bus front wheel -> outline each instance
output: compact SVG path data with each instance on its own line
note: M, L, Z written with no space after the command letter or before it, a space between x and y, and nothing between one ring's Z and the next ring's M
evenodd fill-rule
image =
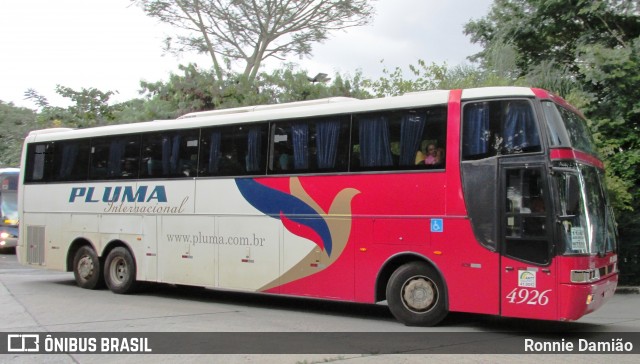
M87 289L95 289L102 288L104 283L101 264L99 257L92 247L88 246L82 246L75 252L73 263L73 269L75 281L79 287Z
M107 285L110 290L115 293L122 294L130 293L134 291L136 287L136 267L134 259L129 250L123 247L115 247L108 255L106 259L104 276Z
M448 312L444 288L440 275L431 267L421 262L413 262L401 266L392 274L388 282L386 290L387 303L392 314L401 322L409 326L434 326L444 319Z

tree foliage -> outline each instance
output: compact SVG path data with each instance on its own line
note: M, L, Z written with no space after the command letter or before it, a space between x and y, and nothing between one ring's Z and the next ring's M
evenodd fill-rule
M70 99L71 105L67 108L51 106L46 98L38 93L36 90L30 89L25 92L25 98L31 100L37 105L40 110L37 119L41 127L58 127L64 125L72 127L84 127L105 125L113 122L115 107L109 104L109 99L116 93L113 91L101 91L95 88L81 88L80 92L65 86L57 85L55 90L58 95Z
M250 0L131 0L137 5L142 8L147 15L174 26L183 33L166 39L167 49L178 52L193 51L206 54L211 58L216 80L224 80L224 61L244 62L243 78L251 82L255 79L264 60L272 57L283 60L289 55L306 56L311 53L312 44L324 41L332 31L368 24L373 16L373 7L369 4L374 0Z
M377 97L396 96L411 92L415 92L440 89L446 89L467 88L487 86L503 86L523 83L523 80L515 80L501 73L497 73L492 70L482 70L476 67L468 65L460 65L452 67L445 64L428 63L419 58L415 64L408 64L408 72L399 65L390 71L386 66L382 70L383 75L374 80L368 79L363 79L363 87L369 90Z
M15 106L12 102L7 103L0 100L0 128L2 131L0 134L0 167L15 167L19 166L20 160L20 154L24 138L28 132L35 124L35 119L36 115L34 111L26 108Z
M498 49L509 49L513 51L513 74L526 80L533 85L549 89L565 97L585 112L607 167L608 183L617 213L622 244L623 263L629 253L637 258L640 253L640 172L638 168L640 161L640 54L640 3L635 0L496 0L488 16L469 22L464 29L473 41L482 45L484 49L473 57L487 69L494 68L500 58L496 56ZM635 277L640 284L640 273Z
M489 14L484 18L469 22L464 29L474 42L482 44L484 49L474 56L487 69L495 68L498 63L497 51L507 49L514 51L514 75L525 79L531 84L549 89L562 95L584 110L591 121L591 126L597 141L611 171L611 184L616 186L616 206L619 211L640 207L632 202L638 198L637 188L640 177L636 169L628 169L629 165L638 161L640 134L640 90L638 86L640 79L640 12L640 2L629 0L594 1L582 0L496 0Z
M604 1L582 0L495 0L489 14L485 17L468 23L465 27L465 33L471 36L471 41L483 45L483 50L472 58L487 62L491 51L506 44L514 47L517 52L517 64L520 75L524 75L544 62L552 61L560 67L567 67L573 73L578 72L579 65L578 58L583 45L598 44L608 48L626 46L628 42L638 36L638 16L640 5L636 0L612 0Z
M167 111L166 115L148 114L151 119L168 117L172 118L191 112L253 105L270 104L298 101L328 97L340 96L366 98L370 96L362 86L362 76L359 72L352 78L336 74L331 83L320 82L316 83L310 82L307 73L292 64L288 64L271 72L262 72L251 82L247 81L241 73L229 73L226 79L218 82L213 76L214 70L203 70L192 64L185 66L180 66L181 73L172 73L168 81L146 82L141 82L142 92L148 100L156 105L163 105Z

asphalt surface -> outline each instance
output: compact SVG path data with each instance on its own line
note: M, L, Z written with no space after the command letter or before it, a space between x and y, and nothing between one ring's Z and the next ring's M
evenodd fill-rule
M447 340L464 340L465 335L472 337L457 353L454 345L453 354L438 354L431 344L426 351L408 351L401 354L326 353L318 354L170 354L166 355L148 354L42 354L34 355L13 353L0 355L0 363L139 363L209 362L234 363L321 363L332 362L359 363L413 363L434 362L489 363L497 362L512 363L566 362L574 363L614 361L618 363L640 363L640 354L464 354L464 348L486 346L500 353L499 346L522 341L526 332L548 331L552 337L572 337L589 334L628 333L633 339L640 334L640 296L638 287L624 287L601 309L573 323L563 323L501 318L481 315L452 314L439 326L432 328L411 328L397 323L385 307L234 293L169 286L159 286L136 295L116 295L106 290L96 291L83 290L75 286L73 274L34 269L18 265L15 255L4 253L0 255L0 331L7 333L34 332L54 333L63 332L91 333L100 332L210 332L289 333L288 341L303 338L311 332L336 332L389 333L390 338L404 337L410 340L415 335L433 339L440 336L439 348L447 347ZM632 342L640 349L640 340ZM380 339L370 334L370 340ZM241 340L242 336L231 336Z

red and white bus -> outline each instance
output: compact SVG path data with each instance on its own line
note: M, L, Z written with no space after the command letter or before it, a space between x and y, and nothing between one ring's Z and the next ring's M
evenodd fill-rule
M603 164L597 156L583 117L562 99L538 88L499 87L414 93L398 97L364 100L341 98L193 113L178 119L73 130L54 129L32 132L24 142L20 196L19 261L28 266L73 272L78 285L92 290L106 284L114 293L131 293L138 282L145 281L366 303L386 302L397 319L408 325L435 325L451 311L548 320L575 320L597 309L614 294L618 279L615 223L605 190Z

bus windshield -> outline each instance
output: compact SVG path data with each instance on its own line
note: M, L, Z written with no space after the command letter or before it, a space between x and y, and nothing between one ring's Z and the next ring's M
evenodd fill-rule
M550 147L571 147L593 155L597 157L597 151L595 144L584 119L575 113L562 107L557 106L554 102L546 101L542 103L545 115L548 123L550 138Z
M559 194L559 218L562 224L562 241L564 245L564 254L585 254L602 256L606 253L614 251L616 247L616 231L612 210L606 199L603 183L603 175L595 167L564 162L555 165L562 168L562 172L555 173L555 178Z
M5 175L2 179L2 190L0 194L0 225L17 225L18 218L17 199L17 182L18 176L17 175Z

